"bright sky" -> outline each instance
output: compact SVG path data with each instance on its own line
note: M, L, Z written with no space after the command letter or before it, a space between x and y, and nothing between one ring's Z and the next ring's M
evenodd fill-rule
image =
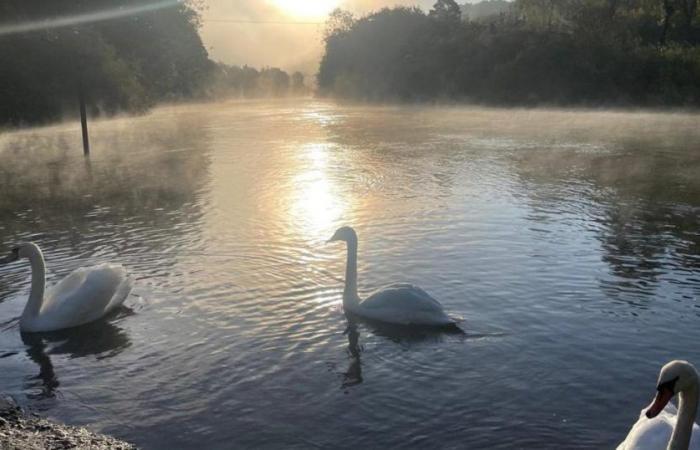
M289 71L299 70L311 77L315 73L322 51L321 40L325 16L337 6L360 14L393 5L419 6L427 10L436 0L207 0L208 9L204 13L202 36L212 58L226 63L240 65L247 64L254 67L273 66Z

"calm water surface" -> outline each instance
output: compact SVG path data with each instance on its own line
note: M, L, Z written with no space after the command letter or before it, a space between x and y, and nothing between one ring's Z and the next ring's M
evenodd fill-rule
M652 396L659 365L674 357L700 362L700 116L682 114L353 106L310 100L301 102L248 102L163 108L143 117L106 120L92 124L93 156L86 162L81 155L78 129L74 124L0 134L0 250L18 241L36 240L45 251L50 283L82 265L111 261L124 264L137 280L126 309L107 322L65 333L21 337L17 324L30 286L27 263L0 267L0 390L48 416L116 435L149 449L251 447L282 448L610 448L620 441ZM378 328L362 323L349 327L341 306L345 248L323 242L342 224L353 224L360 236L360 290L366 292L395 281L413 281L438 298L450 312L464 317L465 336Z

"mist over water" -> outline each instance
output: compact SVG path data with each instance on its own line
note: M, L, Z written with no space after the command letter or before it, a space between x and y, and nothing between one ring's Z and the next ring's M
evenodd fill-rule
M72 424L85 424L148 448L274 447L610 448L620 442L652 396L659 366L672 358L699 361L700 231L700 121L697 115L672 113L344 105L331 102L278 100L166 107L139 118L118 118L91 123L92 156L83 160L77 123L0 134L0 251L19 241L35 240L45 252L50 284L81 266L106 261L124 264L137 280L126 309L106 324L34 338L21 337L17 325L29 288L29 265L16 263L0 269L0 385L22 403ZM378 328L362 323L349 328L341 306L345 248L323 244L339 225L352 224L359 234L359 283L362 294L396 281L411 281L428 291L451 312L464 317L465 336Z

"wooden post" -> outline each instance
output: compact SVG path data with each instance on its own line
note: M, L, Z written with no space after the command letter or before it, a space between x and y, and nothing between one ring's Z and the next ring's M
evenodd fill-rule
M79 95L80 111L81 121L82 135L84 154L85 156L89 156L90 152L89 138L88 133L87 120L85 99L83 87L81 82L79 89Z

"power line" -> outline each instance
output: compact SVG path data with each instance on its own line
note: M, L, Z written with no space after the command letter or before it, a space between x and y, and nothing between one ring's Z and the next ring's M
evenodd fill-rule
M222 23L243 24L266 25L324 25L324 22L303 22L281 21L260 21L250 20L228 19L207 19L205 18L201 21L209 23Z

